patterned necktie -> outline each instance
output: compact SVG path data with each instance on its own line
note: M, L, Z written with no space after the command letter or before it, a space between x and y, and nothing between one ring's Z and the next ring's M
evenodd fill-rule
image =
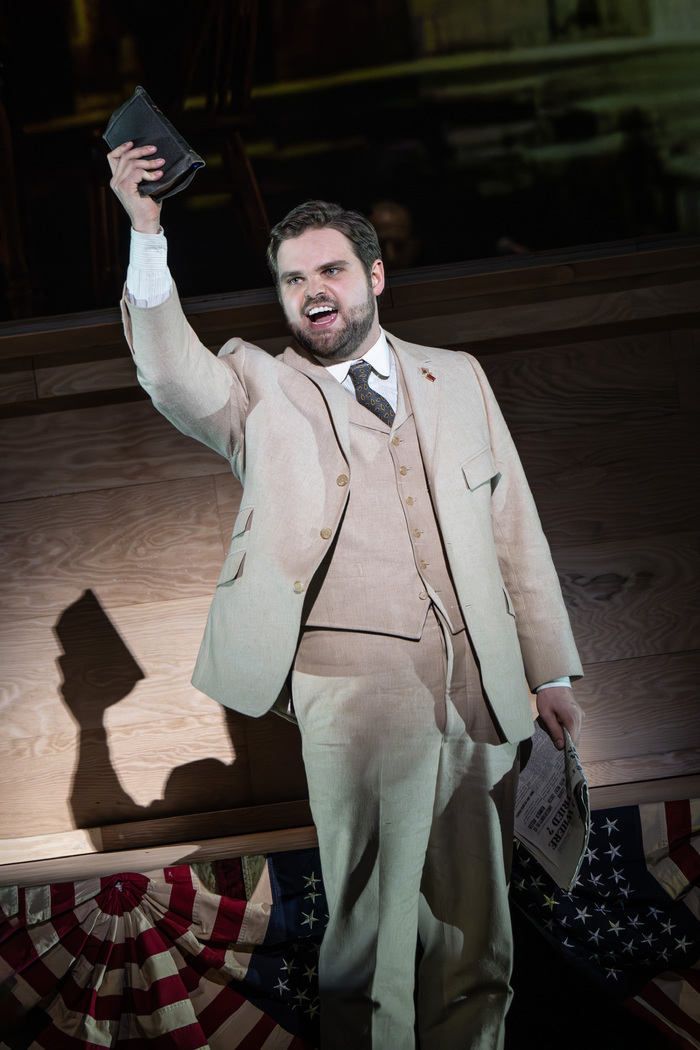
M372 367L364 360L352 365L348 373L355 388L357 401L363 405L389 426L391 426L394 420L395 412L387 400L368 385L368 377Z

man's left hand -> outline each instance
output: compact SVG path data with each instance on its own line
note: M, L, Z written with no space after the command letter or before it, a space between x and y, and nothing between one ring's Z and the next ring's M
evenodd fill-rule
M584 713L574 696L573 691L567 686L553 686L540 690L536 695L536 701L538 712L544 723L556 747L561 750L564 746L564 735L562 731L562 726L567 729L574 745L578 744Z

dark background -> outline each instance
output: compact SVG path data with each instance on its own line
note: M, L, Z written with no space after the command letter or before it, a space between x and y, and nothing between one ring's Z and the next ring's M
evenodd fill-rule
M691 0L473 0L361 0L335 6L318 0L169 0L166 9L129 0L35 0L29 5L7 5L1 17L2 95L7 118L3 199L6 263L0 307L3 317L75 311L113 303L123 277L126 231L100 193L109 178L101 135L111 111L141 82L171 119L178 115L189 140L208 162L187 192L167 202L164 219L181 294L198 295L262 286L268 282L259 257L265 229L301 200L320 196L370 213L376 200L386 197L407 207L414 223L409 265L432 265L526 249L535 251L675 231L700 232L699 5ZM218 63L233 92L215 128L203 100ZM234 129L246 151L252 183L225 156ZM232 18L236 44L227 70L225 35ZM16 270L27 271L18 296ZM250 201L258 189L263 210ZM199 58L190 53L201 37Z

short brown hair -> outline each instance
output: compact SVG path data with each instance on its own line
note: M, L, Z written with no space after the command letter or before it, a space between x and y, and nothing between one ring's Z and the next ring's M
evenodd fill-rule
M277 288L279 288L278 252L284 240L298 237L309 229L331 228L339 231L349 239L369 279L374 262L382 256L375 229L368 219L359 212L346 209L337 204L323 201L309 201L292 209L271 231L267 251L267 262Z

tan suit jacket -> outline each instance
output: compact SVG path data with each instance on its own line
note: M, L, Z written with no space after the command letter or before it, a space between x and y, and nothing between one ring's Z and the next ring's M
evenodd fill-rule
M352 483L348 414L349 394L309 355L290 346L278 359L236 338L226 343L217 358L202 345L187 323L174 292L162 306L144 309L124 304L125 328L141 381L156 406L176 426L224 455L245 489L230 548L221 573L193 677L193 685L221 703L256 717L269 710L284 690L297 647L306 592L339 524ZM513 442L480 366L470 355L417 346L387 335L400 364L414 414L425 470L455 587L481 671L483 687L505 738L517 742L533 732L528 689L565 674L578 678L582 672L549 549ZM367 557L377 556L392 537L372 536Z

